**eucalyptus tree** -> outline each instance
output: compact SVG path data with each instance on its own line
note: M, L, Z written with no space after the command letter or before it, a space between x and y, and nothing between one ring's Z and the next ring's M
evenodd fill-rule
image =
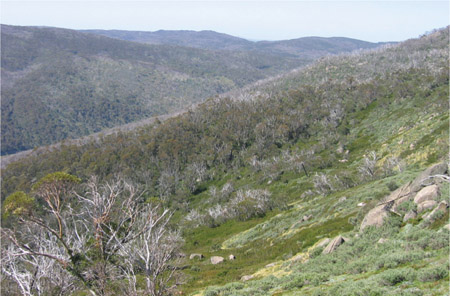
M80 179L66 173L58 172L47 175L35 184L30 195L23 192L17 192L9 196L4 203L4 214L13 218L13 228L2 228L2 274L19 285L22 294L29 295L46 293L64 290L64 294L74 290L88 290L91 295L109 295L116 294L115 287L135 279L136 274L143 273L146 278L146 287L134 286L135 295L163 295L173 288L174 269L170 264L181 241L177 233L169 231L169 223L172 213L156 204L145 201L144 192L136 185L121 178L101 184L93 177L83 185Z

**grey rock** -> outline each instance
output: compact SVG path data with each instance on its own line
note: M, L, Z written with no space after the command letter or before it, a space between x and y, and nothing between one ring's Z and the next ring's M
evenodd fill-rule
M312 215L304 215L301 220L301 222L307 221L312 218Z
M323 251L322 254L328 254L333 252L341 245L342 245L345 241L343 237L339 235L340 236L335 237L327 246Z
M414 198L414 202L417 204L419 204L425 201L433 200L439 196L440 196L440 191L438 186L436 185L432 185L423 188L416 194Z
M421 203L417 206L417 212L420 213L426 210L428 210L434 208L437 204L437 202L433 200L428 200Z
M196 253L194 253L190 255L189 259L191 260L196 258L201 259L205 258L204 257L202 254Z
M369 211L364 218L361 224L360 229L361 230L369 226L374 226L378 227L382 225L384 221L384 220L388 215L388 208L386 204L382 204L377 206Z
M441 201L431 212L424 217L426 219L433 219L433 218L436 213L436 212L441 211L445 212L448 211L449 205L446 201Z
M247 281L254 278L254 276L252 275L246 275L241 277L241 281Z
M403 219L403 222L405 222L411 219L413 219L417 217L417 212L413 210L410 210L410 211L406 213Z
M220 256L212 256L210 260L211 260L211 264L215 265L216 264L222 263L224 260L224 258Z
M431 176L436 175L448 174L448 165L444 162L442 163L436 164L428 168L423 172L412 182L411 187L411 191L416 192L417 192L422 188L424 184L424 180Z
M330 238L325 238L321 240L316 246L316 247L320 248L318 247L323 247L327 245L330 241Z

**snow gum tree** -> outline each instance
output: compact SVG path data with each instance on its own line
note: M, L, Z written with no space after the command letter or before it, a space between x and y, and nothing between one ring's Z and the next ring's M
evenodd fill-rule
M117 287L128 285L135 295L164 295L176 287L175 270L170 264L181 241L179 233L169 230L170 211L152 203L145 202L144 193L138 186L121 178L101 184L93 176L87 183L80 185L81 179L66 173L58 172L46 176L33 185L33 192L29 195L23 192L17 192L6 198L3 207L4 215L12 220L13 228L2 228L2 273L3 277L16 283L18 288L15 292L25 295L41 295L50 293L63 295L76 290L86 290L92 295L111 295L117 293ZM142 274L145 278L145 285L137 285L136 276Z

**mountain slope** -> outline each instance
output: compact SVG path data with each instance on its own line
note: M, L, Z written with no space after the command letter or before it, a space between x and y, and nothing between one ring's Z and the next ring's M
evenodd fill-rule
M449 103L448 28L403 43L375 51L322 59L310 66L222 99L212 99L180 116L126 133L112 135L80 146L69 145L10 164L2 173L2 197L20 189L29 193L35 180L53 171L66 171L86 180L93 175L107 181L119 173L144 187L149 201L162 203L174 210L173 228L182 230L185 241L184 251L187 255L179 269L184 275L184 284L178 288L187 295L444 295L448 290L448 256L449 246L448 215L449 177L448 163ZM362 227L369 213L381 205L387 205L380 226ZM427 208L414 200L416 191L429 186L437 188ZM327 255L325 238L337 238L341 245ZM237 258L215 265L209 263L212 255L227 258L231 253ZM202 253L207 259L187 259L194 253ZM406 219L407 214L416 214L416 218ZM439 203L445 206L434 211Z
M219 52L165 45L146 45L123 41L64 29L2 26L2 155L92 133L105 128L180 109L214 95L281 72L305 64L308 60L286 59L265 54L234 52Z

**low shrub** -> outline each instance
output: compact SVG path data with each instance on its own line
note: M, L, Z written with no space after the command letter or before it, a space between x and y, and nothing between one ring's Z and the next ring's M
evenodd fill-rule
M437 281L444 278L448 277L449 273L448 268L448 266L440 265L442 266L438 266L424 269L418 271L417 279L422 282L430 282Z
M384 272L380 275L380 282L382 285L389 286L393 286L405 281L409 281L414 280L416 276L416 272L411 268L403 268L401 269L396 269L388 270Z

